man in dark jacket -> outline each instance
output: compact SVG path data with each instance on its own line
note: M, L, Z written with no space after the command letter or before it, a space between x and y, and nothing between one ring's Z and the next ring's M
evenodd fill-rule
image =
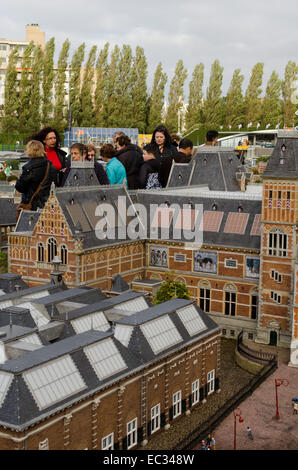
M128 188L131 189L138 189L138 179L139 171L141 166L144 162L142 156L133 143L132 145L129 136L122 136L122 135L116 138L116 143L117 151L115 156L124 166L126 171Z
M47 176L40 189L32 201L31 210L35 211L39 208L43 208L49 196L51 186L52 182L56 183L57 171L51 162L46 158L43 144L38 141L32 140L27 143L26 152L30 160L22 167L22 173L15 185L15 189L22 194L22 203L29 203L33 195L44 178L46 174L48 164L49 164L49 168Z
M159 180L162 186L162 187L166 187L171 168L173 162L180 163L189 163L191 159L192 154L193 144L190 139L185 138L180 141L179 146L179 151L173 155L169 155L163 158L160 168L159 173Z

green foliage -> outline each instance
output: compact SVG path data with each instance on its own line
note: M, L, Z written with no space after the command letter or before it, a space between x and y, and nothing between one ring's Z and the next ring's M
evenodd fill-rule
M153 301L155 305L175 298L190 299L190 293L186 287L184 283L176 281L174 277L175 274L172 272L166 275L166 281L162 283L161 287L157 291Z
M42 84L42 114L41 118L43 126L46 126L49 121L52 114L53 108L53 94L54 72L54 61L55 43L55 39L51 38L46 44L43 59Z
M144 133L146 128L147 120L147 104L148 100L147 91L147 86L146 82L147 78L147 63L143 48L137 46L135 56L133 60L132 71L132 92L131 90L132 98L132 115L131 126L138 128L140 133Z
M9 57L8 66L6 71L5 82L5 90L4 103L2 125L2 131L5 133L13 133L18 127L18 122L19 100L17 89L17 72L16 67L19 55L17 46L11 52Z
M115 127L131 127L132 119L132 102L131 98L132 86L132 63L133 59L131 46L127 45L123 45L120 53L117 72L116 81L115 98L117 102L116 106L114 108L113 118L116 125Z
M200 63L195 67L189 87L189 93L188 106L186 116L186 128L189 129L193 126L199 124L202 120L203 85L204 75L204 64Z
M261 162L267 162L270 158L270 156L260 156L262 157L258 157L256 160L256 164L260 163Z
M226 97L225 110L225 121L226 127L231 126L231 130L237 128L239 124L243 124L244 118L244 100L242 92L242 85L244 78L244 76L240 74L240 69L236 69L234 72L228 92Z
M19 168L19 161L17 160L11 160L7 161L4 163L10 166L12 170L18 170Z
M268 82L266 89L266 94L263 101L262 110L262 123L263 127L270 123L271 127L275 127L278 123L281 124L282 118L281 90L281 82L276 72L273 71Z
M177 63L174 75L171 82L170 87L168 98L168 105L166 117L165 124L169 132L178 132L178 113L181 108L184 97L183 91L184 83L187 77L187 71L184 67L182 59L177 62Z
M254 125L261 120L261 100L260 96L262 91L261 87L262 85L263 71L264 63L257 63L253 68L248 86L246 91L245 98L245 120L246 124L252 122Z
M120 125L118 125L119 105L118 100L116 94L116 89L118 82L118 69L120 54L120 48L116 45L113 50L111 56L108 73L109 80L107 86L107 97L106 101L107 107L107 127L116 127Z
M92 93L94 72L96 57L97 46L93 46L90 51L87 62L85 68L84 76L82 86L80 98L82 111L82 117L81 126L86 127L91 127L94 122L94 114Z
M32 62L32 74L30 86L30 113L28 118L27 129L30 134L40 128L41 122L41 115L40 111L41 107L41 93L40 86L42 71L43 62L42 51L41 46L36 46L34 50Z
M58 61L58 65L55 80L55 102L53 122L53 126L57 129L59 133L63 133L66 127L67 123L66 116L67 118L67 106L65 102L66 90L66 72L68 65L67 63L70 45L68 38L63 44L59 57Z
M19 129L21 133L28 133L28 123L30 116L31 112L30 105L31 93L32 67L32 56L34 48L34 44L32 40L29 45L25 48L22 60L21 67L22 70L20 83L19 88L19 116L18 123Z
M211 67L211 71L209 81L209 85L207 89L206 98L204 105L205 122L205 126L210 129L215 127L215 129L219 128L223 121L223 103L221 95L222 93L221 89L223 77L223 67L221 67L218 60L215 60Z
M106 43L104 47L100 52L97 62L96 67L96 77L95 102L95 121L97 127L107 127L107 94L109 74L108 73L108 61L109 43Z
M1 171L0 174L0 180L2 181L6 181L6 177L5 173Z
M7 253L4 253L4 252L0 250L0 272L4 273L8 272L8 257Z
M149 106L148 125L147 132L152 133L156 127L162 123L162 111L164 103L165 93L165 86L167 82L167 75L162 72L162 66L161 61L157 67L155 72L153 86L151 94L149 100Z
M81 72L82 64L84 59L85 51L85 43L82 43L74 53L72 59L70 70L69 88L69 93L70 109L72 117L72 126L79 126L81 122L82 118L82 110L80 97L81 81Z
M285 68L284 79L282 83L282 88L283 104L282 104L284 124L287 127L293 127L297 121L297 117L295 114L297 107L297 93L295 83L298 78L298 67L295 62L289 61Z

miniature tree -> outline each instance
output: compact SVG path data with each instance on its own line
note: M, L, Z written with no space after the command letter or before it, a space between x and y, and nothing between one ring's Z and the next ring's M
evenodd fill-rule
M175 298L190 299L190 293L189 291L183 282L176 281L174 278L174 273L172 272L166 275L166 281L162 283L161 287L158 290L154 298L154 305L157 305L161 303Z

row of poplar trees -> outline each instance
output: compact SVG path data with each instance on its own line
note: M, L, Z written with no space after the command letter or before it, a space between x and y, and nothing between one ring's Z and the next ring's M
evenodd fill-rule
M111 50L108 42L100 51L93 45L87 57L84 43L75 50L70 61L70 41L66 40L63 44L59 56L57 66L54 66L55 39L51 38L47 43L44 51L32 42L25 48L21 65L21 78L19 79L16 67L20 54L16 48L11 51L5 81L5 103L2 111L1 122L2 132L11 133L30 134L44 125L52 125L62 133L67 126L68 106L70 106L72 127L137 127L140 133L151 133L157 125L164 123L171 132L177 132L179 108L185 100L184 89L187 73L182 60L178 61L169 88L167 99L167 110L164 116L165 89L168 79L160 62L157 66L151 90L147 87L148 64L142 47L136 47L134 54L130 45L116 46ZM280 79L276 71L272 72L263 95L262 89L264 63L258 63L253 67L246 91L242 91L244 76L239 68L234 71L226 97L222 93L223 68L216 59L211 67L209 83L204 94L203 89L205 72L203 62L196 65L190 78L187 111L185 117L185 128L189 129L200 124L207 128L225 128L236 129L240 126L255 128L259 122L261 127L290 126L296 125L297 91L293 88L298 75L298 67L295 62L289 61L285 68L283 79ZM69 75L69 97L68 92L68 73Z

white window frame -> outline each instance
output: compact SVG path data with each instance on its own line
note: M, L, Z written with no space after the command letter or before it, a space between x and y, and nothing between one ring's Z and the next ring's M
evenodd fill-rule
M198 403L200 399L199 388L200 388L199 385L200 382L199 379L198 379L193 382L192 383L192 402L192 406Z
M161 423L160 416L160 404L158 404L151 408L151 433L153 433L159 430L160 428L160 421Z
M113 432L103 438L102 439L101 449L104 450L114 450L114 434Z
M286 257L287 255L288 243L288 238L287 234L283 233L283 231L279 229L278 229L270 232L269 231L268 238L268 254L271 256Z
M39 450L49 450L49 441L47 437L45 440L39 442Z
M233 269L237 269L238 265L238 263L236 259L230 258L225 258L224 262L224 266L227 268ZM235 264L236 265L232 266L227 265L228 260L229 261L233 261Z
M211 291L210 287L202 285L200 286L199 287L200 291L199 292L199 305L200 307L204 312L208 313L210 312L211 296Z
M127 423L127 449L129 449L136 445L137 443L137 418L134 418L133 420Z
M207 373L207 395L208 395L214 392L215 388L215 370L213 369Z
M181 415L182 411L182 397L181 390L180 390L174 394L173 395L173 418L175 418Z

